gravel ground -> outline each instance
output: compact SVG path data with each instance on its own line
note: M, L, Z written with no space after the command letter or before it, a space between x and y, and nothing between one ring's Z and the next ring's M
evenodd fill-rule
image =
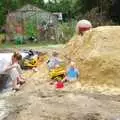
M70 84L66 83L64 89L58 90L55 89L55 85L50 85L50 81L48 75L46 64L44 64L40 66L39 71L35 73L32 71L27 71L26 75L27 74L29 75L25 85L22 87L20 91L13 94L9 97L7 99L12 106L14 106L14 109L10 113L4 120L119 120L120 112L120 96L111 96L103 95L99 93L86 93L81 91L79 87L77 89L76 84L79 85L81 84L78 82ZM52 52L53 48L51 51L48 52Z

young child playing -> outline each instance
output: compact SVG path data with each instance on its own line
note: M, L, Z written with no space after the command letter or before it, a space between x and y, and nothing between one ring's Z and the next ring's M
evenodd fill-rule
M53 52L52 56L48 62L47 62L49 70L54 69L59 66L62 61L58 56L58 53L57 52Z
M74 62L71 62L66 72L66 75L64 79L63 78L63 82L68 81L73 82L71 81L76 81L78 79L79 73L78 69L76 67Z
M12 63L8 66L7 67L5 70L5 72L7 72L10 76L12 80L12 82L13 90L14 90L18 91L20 88L20 84L22 84L26 82L22 79L25 79L21 76L22 72L21 68L20 67L19 63L22 58L22 56L18 53L15 52L12 57Z

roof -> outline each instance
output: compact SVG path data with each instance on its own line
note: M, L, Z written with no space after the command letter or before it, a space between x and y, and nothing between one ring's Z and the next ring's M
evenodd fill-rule
M55 24L57 21L57 17L56 17L51 13L37 7L33 6L29 4L27 5L26 5L19 9L14 12L10 13L9 13L8 17L8 21L9 21L9 17L12 16L16 17L15 18L15 20L20 21L20 22L24 20L28 20L35 21L38 23L41 23L41 21L46 21L46 22L50 20L51 18Z
M29 5L26 5L16 11L22 12L29 11L45 11L41 9L32 5L28 4Z

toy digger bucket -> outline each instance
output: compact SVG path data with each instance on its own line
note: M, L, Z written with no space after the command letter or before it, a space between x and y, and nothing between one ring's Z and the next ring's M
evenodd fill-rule
M37 64L37 59L33 59L29 60L30 59L26 59L23 61L22 65L23 63L22 67L23 65L23 68L30 68L37 67L37 66L36 62Z
M41 65L42 63L48 60L48 56L45 54L38 56L37 66Z
M45 61L48 59L48 56L45 54L40 55L42 54L38 55L38 57L30 59L27 59L23 60L22 65L23 70L25 68L31 68L39 66Z
M64 88L64 83L60 81L59 80L56 84L56 89L60 89Z
M65 68L63 67L57 67L57 68L50 70L49 75L51 79L55 79L59 80L63 78L65 74Z

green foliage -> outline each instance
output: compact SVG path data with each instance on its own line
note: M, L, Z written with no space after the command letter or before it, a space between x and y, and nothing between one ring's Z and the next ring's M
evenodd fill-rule
M25 27L26 35L32 37L30 36L34 36L35 35L36 37L37 32L36 25L30 22L28 22Z
M42 8L44 7L44 0L17 0L20 1L21 6L22 5L31 4L39 7Z
M65 17L65 18L70 19L73 17L74 17L73 14L74 9L73 8L74 2L73 1L75 0L60 0L59 2L55 1L56 2L50 2L45 5L45 9L51 12L62 12Z
M32 4L37 6L41 8L44 8L44 0L0 0L0 18L1 18L0 22L0 26L4 25L6 21L5 22L7 14L23 6L24 5L28 4Z
M60 26L59 26L61 30L63 35L60 37L62 37L62 41L65 42L69 40L73 35L75 32L75 28L77 21L73 20L69 21L71 22L68 22L60 24Z
M106 17L109 20L114 20L116 22L120 23L120 13L119 15L120 7L120 0L49 0L49 2L45 4L44 1L45 0L0 0L0 27L5 24L5 22L7 14L11 12L16 10L17 9L22 7L23 5L30 4L34 5L43 9L47 10L51 12L62 12L64 16L65 21L69 22L70 20L74 18L75 19L83 19L83 18L87 19L91 18L89 17L86 16L91 16L91 14L101 16L97 19L102 19ZM67 25L65 24L65 31L69 31L68 27L66 27ZM97 8L97 11L93 12L91 12L92 9L92 11ZM103 22L105 21L103 20L102 20ZM97 16L95 17L97 18ZM93 19L89 19L91 20ZM67 32L66 34L68 34Z

